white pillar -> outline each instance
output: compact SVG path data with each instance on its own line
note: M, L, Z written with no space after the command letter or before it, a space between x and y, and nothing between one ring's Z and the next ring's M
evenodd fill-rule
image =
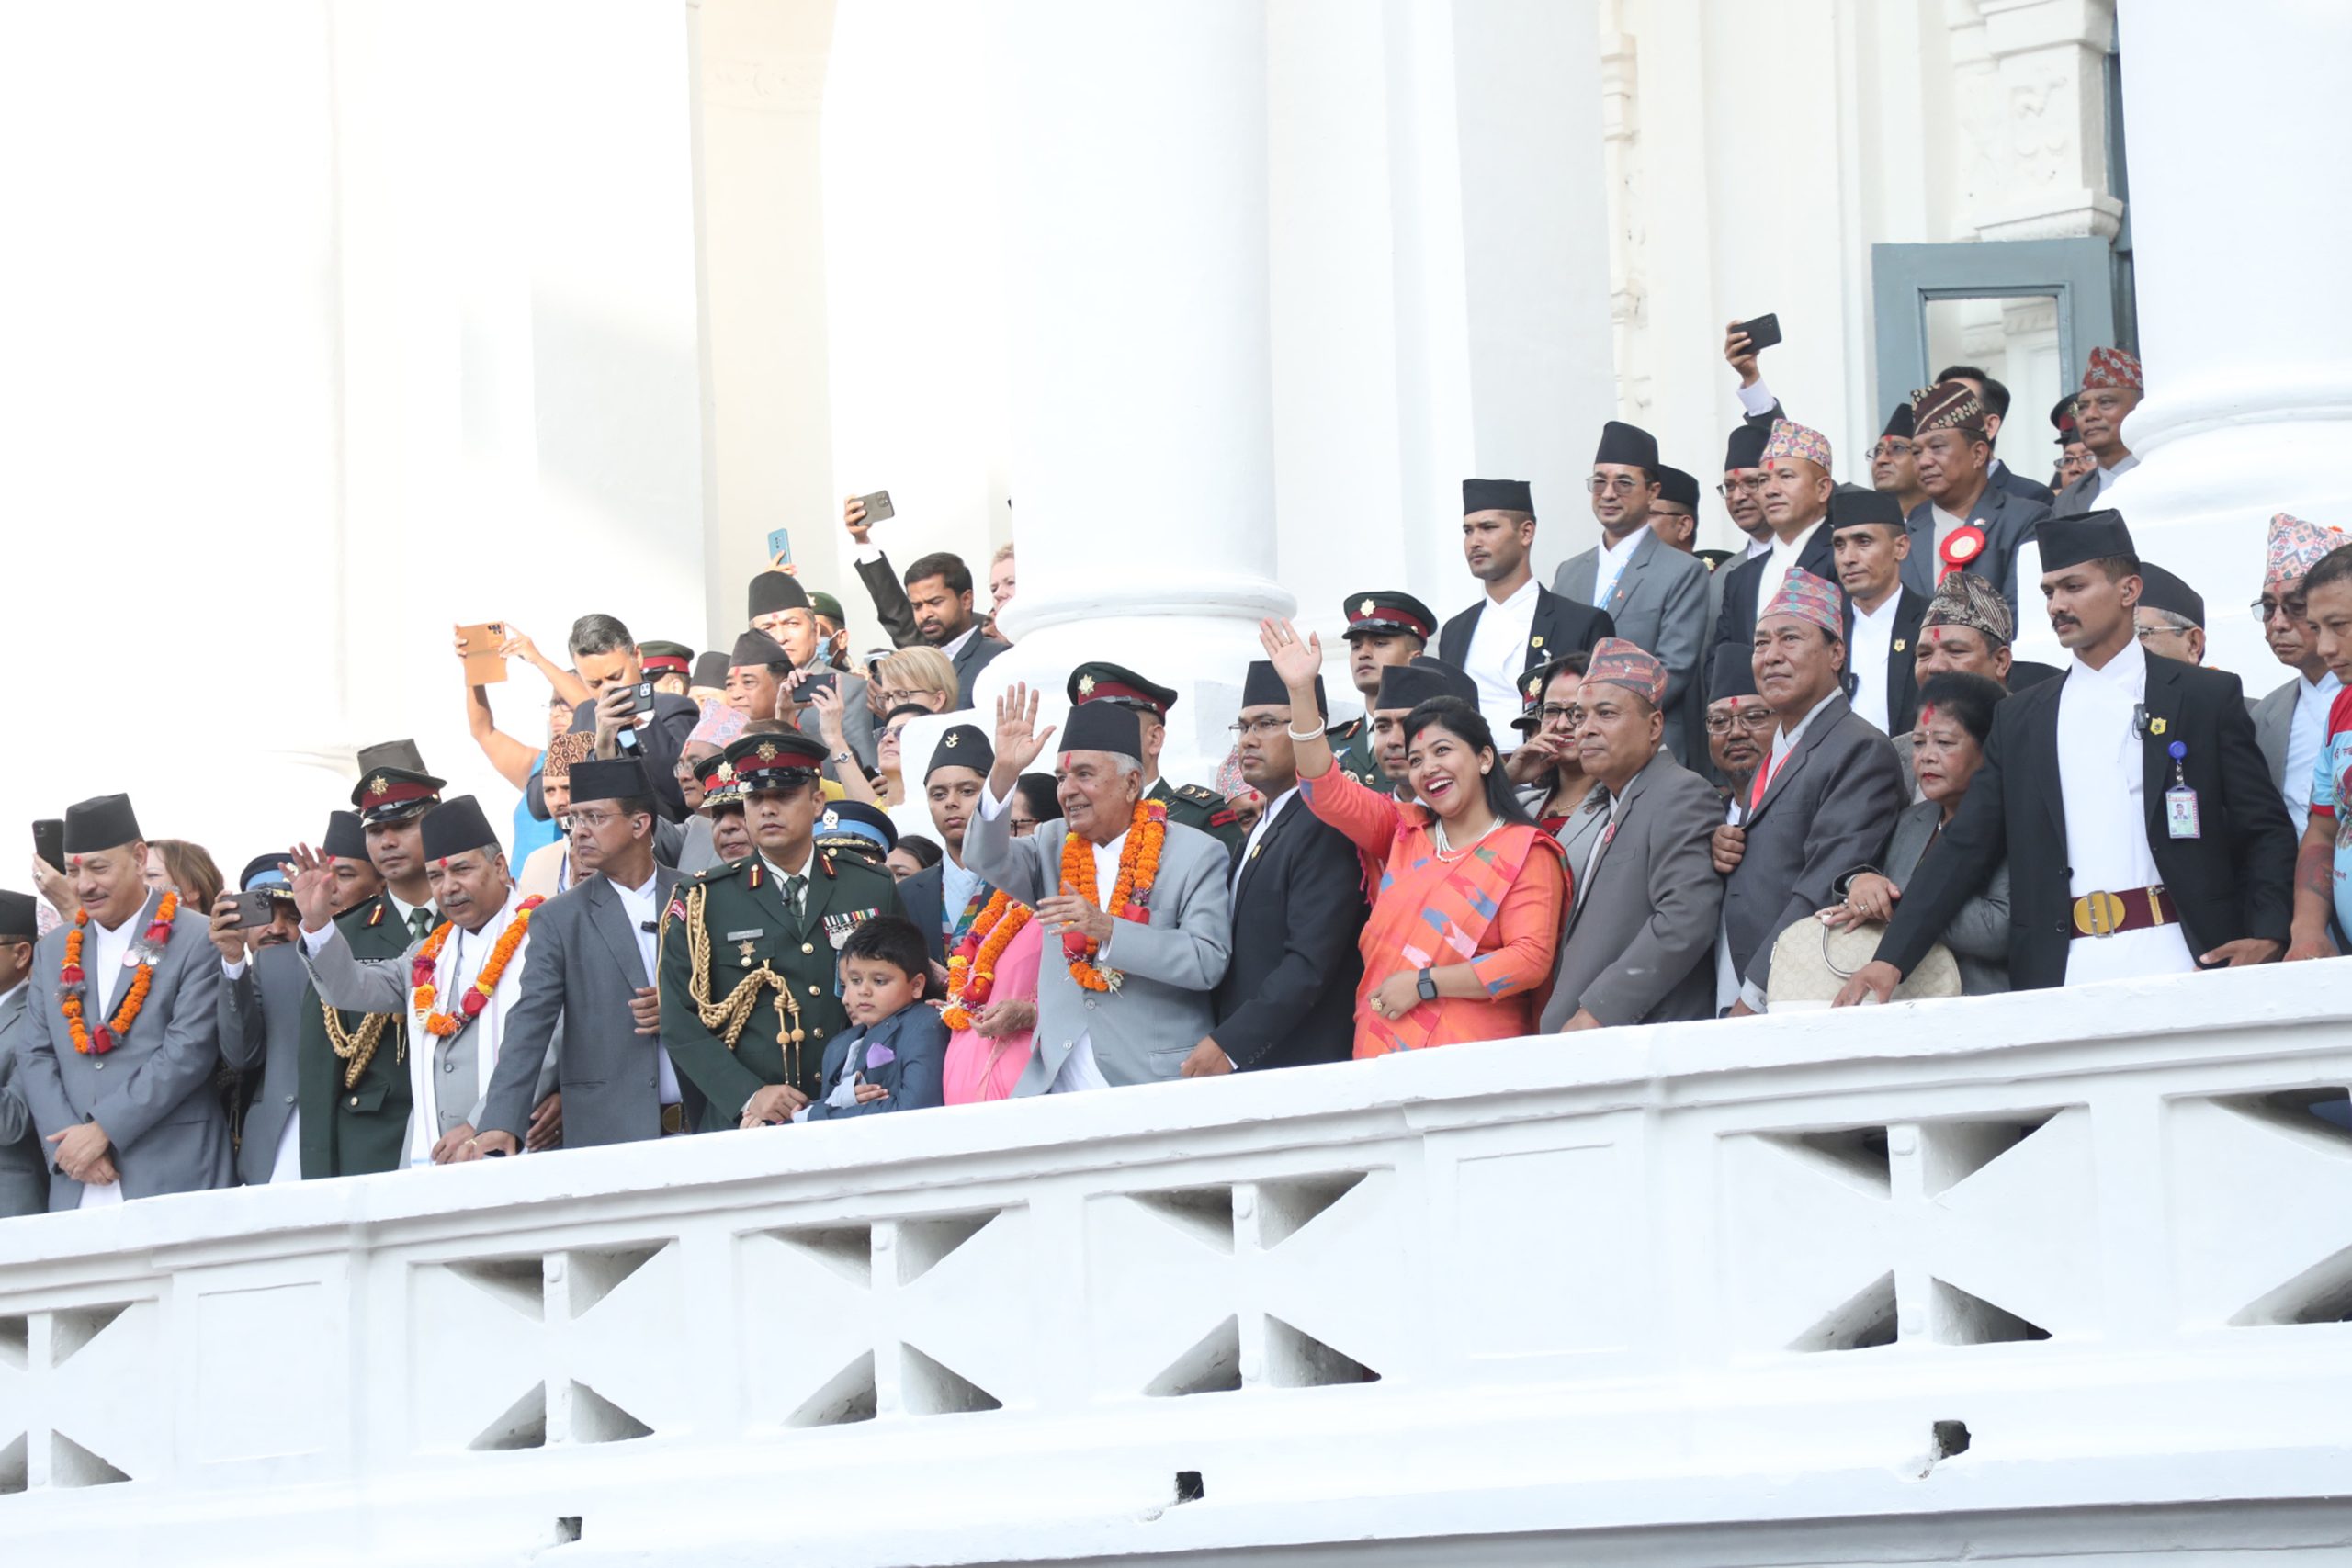
M1012 678L1042 682L1057 701L1073 666L1098 657L1125 664L1185 694L1171 719L1163 771L1177 782L1207 782L1229 739L1225 732L1261 615L1290 614L1294 600L1276 581L1268 292L1266 14L1262 0L1005 0L1000 21L999 128L1009 311L1012 480L1021 590L1004 622L1018 646L991 666L981 705Z
M2242 0L2221 17L2205 7L2148 5L2121 7L2121 41L2141 337L2150 391L2124 428L2140 465L2109 491L2144 554L2193 582L2208 602L2210 660L2245 675L2251 694L2284 680L2245 608L2257 594L2267 519L2281 509L2320 522L2352 526L2352 351L2335 310L2352 243L2352 208L2323 196L2312 176L2352 142L2352 100L2340 77L2352 51L2352 10L2328 0ZM2183 114L2180 106L2211 98L2215 83L2240 84L2259 96L2256 113Z

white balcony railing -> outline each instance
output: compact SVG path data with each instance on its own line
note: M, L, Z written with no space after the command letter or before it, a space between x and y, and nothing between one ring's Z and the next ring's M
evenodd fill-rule
M1459 1047L1362 1064L299 1186L217 1192L0 1224L0 1562L514 1562L567 1540L560 1561L969 1562L1391 1541L1460 1562L1535 1532L1702 1531L1689 1562L1816 1561L1763 1548L1774 1529L1895 1529L1922 1554L1960 1519L2018 1532L2064 1517L2085 1551L2122 1538L2080 1528L2103 1511L2173 1506L2163 1541L2307 1546L2352 1539L2338 1496L2351 1488L2352 1141L2352 961L2072 991Z

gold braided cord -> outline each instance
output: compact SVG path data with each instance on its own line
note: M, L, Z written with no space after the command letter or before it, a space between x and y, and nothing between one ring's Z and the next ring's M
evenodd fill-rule
M687 935L690 973L688 993L705 1027L722 1039L729 1049L734 1051L758 1001L761 987L773 987L778 1023L777 1043L787 1055L787 1081L797 1081L797 1048L805 1039L798 1005L786 980L766 962L744 976L724 1000L714 1004L710 998L710 939L704 917L707 888L699 885L687 892L684 925Z
M344 1087L348 1089L356 1086L378 1049L382 1033L396 1015L386 1013L367 1014L356 1035L345 1031L337 1009L322 1001L322 1008L330 1045L335 1055L347 1063Z

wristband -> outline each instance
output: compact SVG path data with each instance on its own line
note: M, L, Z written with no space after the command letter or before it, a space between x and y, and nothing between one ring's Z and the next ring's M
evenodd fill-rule
M1286 734L1295 744L1312 740L1328 740L1328 737L1322 729L1317 729L1303 734L1286 726Z

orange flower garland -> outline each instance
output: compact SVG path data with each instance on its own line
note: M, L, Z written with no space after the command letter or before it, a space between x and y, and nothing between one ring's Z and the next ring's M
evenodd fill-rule
M974 920L949 963L949 997L942 1017L951 1030L959 1031L972 1027L973 1010L985 1004L992 987L997 964L1010 942L1034 917L1034 911L998 890Z
M1061 872L1063 886L1117 918L1141 924L1149 922L1148 899L1158 874L1166 834L1166 810L1162 802L1137 801L1121 855L1118 876L1107 905L1098 898L1092 843L1073 833L1065 837ZM1117 989L1122 977L1118 971L1102 969L1093 961L1101 944L1076 930L1063 932L1062 941L1069 975L1084 990L1107 993Z
M427 936L412 966L412 1010L425 1014L425 1027L432 1035L443 1038L454 1036L485 1008L509 962L526 936L532 912L546 900L535 896L521 902L515 917L497 940L478 977L462 998L458 1015L429 1010L438 993L433 980L439 957L455 926L446 919Z
M89 917L87 909L76 909L73 930L68 934L60 973L60 1013L68 1021L70 1037L78 1055L107 1054L131 1030L152 988L153 964L168 942L178 906L176 891L165 891L154 918L132 950L141 959L114 1017L93 1032L86 1026L83 997L86 976L81 961Z

